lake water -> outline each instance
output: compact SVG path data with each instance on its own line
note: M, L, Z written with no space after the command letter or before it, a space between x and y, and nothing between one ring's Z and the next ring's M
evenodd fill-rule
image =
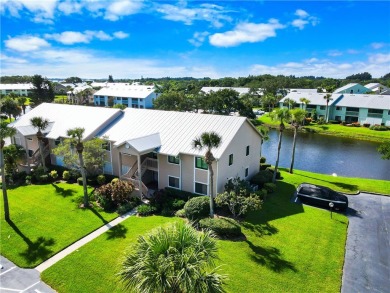
M298 169L313 172L327 174L331 174L335 173L340 176L368 178L390 180L390 160L382 160L380 155L377 151L379 143L370 142L309 133L298 133L296 147L294 169ZM277 155L278 135L278 131L270 130L269 134L270 140L263 142L262 152L262 156L266 157L267 163L275 165ZM285 131L283 135L279 165L281 167L290 167L292 151L293 131Z

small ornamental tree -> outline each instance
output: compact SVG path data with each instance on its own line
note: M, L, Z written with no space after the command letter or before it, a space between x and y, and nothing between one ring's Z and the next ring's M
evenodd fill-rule
M217 205L221 207L227 206L234 218L238 218L246 214L251 211L261 210L262 205L262 201L254 193L247 197L233 191L229 191L231 192L226 192L218 194L215 200Z

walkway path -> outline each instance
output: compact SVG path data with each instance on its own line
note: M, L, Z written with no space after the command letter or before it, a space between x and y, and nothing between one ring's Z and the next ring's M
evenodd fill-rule
M390 292L390 196L384 196L361 193L359 195L353 196L348 196L349 200L349 207L347 214L349 221L345 260L343 271L341 293L358 292Z
M101 227L90 234L89 234L83 238L69 246L41 264L34 268L40 272L41 272L53 265L60 260L76 250L82 246L96 238L110 229L128 218L133 215L137 213L135 209L123 215L122 215Z

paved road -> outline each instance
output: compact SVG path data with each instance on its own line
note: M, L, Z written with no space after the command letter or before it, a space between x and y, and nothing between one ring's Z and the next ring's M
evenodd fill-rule
M5 293L17 292L36 293L51 293L55 292L54 290L40 280L40 273L35 269L22 269L18 267L13 263L2 256L0 256L0 263L2 267L0 270L0 292Z
M348 196L349 200L349 208L347 212L349 219L348 235L347 239L345 261L344 265L341 292L346 293L365 292L386 293L390 292L390 196L383 196L360 193L359 195L353 196Z

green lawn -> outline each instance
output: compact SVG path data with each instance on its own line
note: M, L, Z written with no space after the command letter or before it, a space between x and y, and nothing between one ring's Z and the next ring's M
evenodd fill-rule
M336 136L343 137L380 142L382 142L386 139L390 139L390 131L379 131L371 130L365 127L349 127L338 124L334 124L318 125L313 123L308 126L304 126L305 131L311 131L319 134ZM271 120L271 119L268 115L264 115L257 119L267 126L274 128L278 127L279 123ZM291 128L290 125L286 125L287 129Z
M0 208L1 210L1 244L0 253L18 265L24 267L34 267L82 237L103 225L117 216L116 213L109 214L93 208L84 210L78 207L82 199L82 186L74 184L60 183L58 184L35 185L23 186L8 190L8 194L10 207L11 223L6 222L3 218L3 201L1 200Z
M226 286L227 292L338 292L340 288L348 219L342 214L334 213L331 220L329 211L292 203L290 199L298 183L302 181L315 182L328 179L319 174L305 172L304 175L297 171L293 176L282 171L283 181L278 181L278 191L267 199L261 211L249 215L243 225L243 232L246 238L239 241L218 240L219 254L223 272L230 276ZM167 218L156 216L143 218L131 217L114 230L102 235L43 272L42 279L59 292L123 292L120 284L115 275L119 270L124 251L133 243L137 237L153 228L175 220L175 218ZM332 184L340 190L351 190L344 185L345 179L331 177L333 181L322 185ZM85 268L85 274L76 268Z

